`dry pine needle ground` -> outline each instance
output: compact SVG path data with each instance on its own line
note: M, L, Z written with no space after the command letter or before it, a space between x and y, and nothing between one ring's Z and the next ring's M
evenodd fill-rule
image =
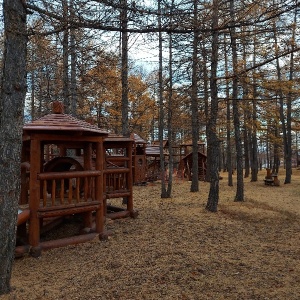
M245 179L245 202L237 203L233 201L236 187L227 187L227 174L221 174L224 179L220 181L220 193L219 212L210 214L205 209L209 187L209 183L200 182L200 193L189 193L191 183L175 180L172 199L160 199L160 183L134 187L134 203L139 215L137 219L123 219L107 222L107 228L113 233L106 242L95 241L79 245L56 249L45 252L38 259L27 257L15 260L11 282L13 291L0 299L41 299L46 300L51 299L150 299L252 299L283 299L287 300L300 299L300 196L300 170L293 170L292 184L284 185L284 169L279 173L280 187L266 186L262 183L267 171L261 170L258 182L251 183L249 178Z

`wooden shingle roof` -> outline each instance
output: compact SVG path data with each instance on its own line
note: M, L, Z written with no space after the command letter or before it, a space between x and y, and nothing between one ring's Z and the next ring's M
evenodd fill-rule
M26 133L33 132L48 132L48 133L52 132L56 134L61 133L67 134L94 135L106 135L109 133L106 131L101 129L96 126L67 114L64 114L62 110L54 109L54 113L46 115L38 119L24 125L22 130Z
M130 136L132 140L133 139L136 144L146 144L146 141L137 134L136 133L132 133Z

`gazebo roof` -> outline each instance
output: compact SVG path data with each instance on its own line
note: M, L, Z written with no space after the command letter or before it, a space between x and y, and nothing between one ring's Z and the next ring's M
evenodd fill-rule
M160 147L157 145L147 145L146 147L146 151L145 151L147 156L151 156L153 157L158 156L156 157L160 156ZM165 152L167 151L163 151L164 156L169 154Z
M133 139L135 143L140 144L146 144L146 141L139 136L138 134L134 133L133 132L130 136L132 140Z
M62 113L64 109L55 107L55 105L60 105L53 102L53 111L54 113L46 115L38 119L24 125L23 128L24 133L30 134L30 132L44 132L58 134L85 135L108 135L108 132L99 128L96 126L82 120L80 120L70 115Z
M206 159L207 157L208 156L204 154L199 151L198 152L198 157L200 157ZM186 160L190 157L192 157L193 153L190 153L188 154L181 159Z

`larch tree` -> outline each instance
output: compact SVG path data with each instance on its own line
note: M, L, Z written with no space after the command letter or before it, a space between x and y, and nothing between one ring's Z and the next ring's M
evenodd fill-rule
M78 99L77 94L77 77L76 66L77 62L76 43L76 29L71 27L70 32L70 83L70 114L76 117L77 114L76 109ZM74 15L74 0L70 0L70 18L72 19Z
M284 149L285 151L286 170L285 179L284 183L286 184L291 183L292 171L292 103L293 99L292 84L294 79L295 67L295 62L294 51L296 47L296 39L297 17L298 12L296 8L294 12L294 17L291 25L292 31L290 42L291 52L290 56L289 71L288 78L289 86L289 90L287 94L287 110L286 115L287 125L286 142L285 140L286 146ZM295 2L298 4L298 1Z
M193 30L194 28L193 37L193 43L192 66L192 76L191 99L192 121L192 140L193 150L192 155L193 159L192 170L192 180L190 190L191 192L195 192L199 191L198 160L198 154L199 128L198 97L198 42L199 38L198 29L198 0L193 0Z
M252 112L251 110L252 118L252 126L250 132L251 134L250 139L250 154L251 176L251 181L254 182L258 180L258 152L257 147L258 149L257 140L257 130L258 126L257 113L257 108L258 104L257 102L258 94L256 81L256 77L254 76L253 75L252 96L253 96L252 101ZM256 61L256 38L254 34L253 47L253 65L255 65Z
M69 9L68 0L62 0L63 22L63 38L62 42L63 54L63 102L65 107L65 111L68 115L70 112L70 93L69 74L69 55L70 51L69 46L69 30L68 26L69 14Z
M219 7L219 0L213 0L212 15L212 23L211 27L212 33L212 44L211 65L210 82L211 96L210 113L207 131L207 144L208 142L207 151L209 158L210 156L208 170L210 174L210 187L208 199L206 206L207 211L216 212L217 210L219 199L219 141L216 128L218 113L218 94L217 77L218 55L219 33L218 29Z
M278 82L279 82L277 91L279 100L279 107L281 126L281 130L283 138L283 144L284 156L285 164L287 165L286 172L285 183L291 183L291 151L290 132L289 128L290 128L291 117L290 112L290 102L286 103L285 104L284 97L283 87L282 83L284 80L282 73L282 69L280 65L279 50L278 34L278 30L275 25L275 19L273 23L274 35L274 41L276 61L276 73ZM287 108L287 112L285 115L285 105Z
M231 42L232 58L233 70L234 74L232 84L232 98L233 114L234 130L236 150L237 159L236 163L237 173L237 188L235 197L235 201L244 201L244 193L243 170L243 156L241 139L240 128L239 108L238 99L238 79L237 75L238 71L237 45L237 40L236 36L235 23L234 0L230 0L230 14L231 22L230 32Z
M127 0L120 0L121 7L120 11L121 37L121 62L122 70L121 68L122 92L122 132L123 136L129 137L130 133L128 119L128 35L127 30L128 25L127 4Z
M5 35L4 48L3 65L1 77L0 106L0 208L0 281L0 295L10 292L10 283L16 238L16 229L18 210L18 203L20 195L20 182L21 158L22 136L24 105L26 92L26 51L27 43L26 20L26 10L21 0L3 0L4 27L4 37Z
M160 155L160 159L161 179L162 177L161 184L161 198L169 198L170 196L168 193L168 191L165 180L165 161L163 141L164 139L164 101L163 78L163 56L162 52L163 42L162 32L161 28L162 24L162 19L161 15L162 11L161 5L162 1L158 0L158 18L159 36L158 55L159 59L158 82L158 90L159 112L159 135Z
M232 148L231 135L231 105L232 101L230 98L229 83L229 79L226 79L226 87L225 85L226 93L226 145L226 167L228 174L228 186L233 186L233 179L232 172L233 174L232 161L232 151L231 146ZM224 56L225 76L227 77L229 72L228 71L228 57L227 50L226 35L224 35Z

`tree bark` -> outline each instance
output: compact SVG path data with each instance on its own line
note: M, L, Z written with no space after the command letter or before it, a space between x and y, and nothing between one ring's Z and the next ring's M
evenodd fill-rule
M122 48L121 58L122 62L121 76L122 84L122 132L123 136L128 137L130 136L129 128L128 115L128 107L129 103L128 98L128 34L126 30L127 30L128 21L127 12L127 0L122 0L120 1L121 5L121 15L120 13L121 24L122 34L121 32Z
M160 150L160 167L161 173L160 171L161 177L161 198L168 198L168 194L166 188L165 176L166 172L165 167L164 146L163 142L164 138L164 112L163 89L163 72L162 49L162 33L163 32L159 31L159 61L158 80L158 84L159 112L159 133L158 131ZM158 0L158 26L161 27L161 0Z
M287 137L285 153L286 167L285 184L291 183L292 171L292 94L290 91L287 96ZM292 51L290 57L289 82L293 82L294 76L294 55L293 50L295 50L296 27L297 21L297 9L295 9L292 36L291 41L291 45Z
M173 179L173 165L174 161L173 156L173 130L172 121L173 99L173 37L171 32L169 35L169 83L168 104L168 120L167 124L168 128L168 142L169 160L168 165L169 163L169 170L167 184L167 190L165 196L169 198L170 198L172 193ZM174 0L172 0L172 1L170 9L170 22L172 22L172 16L173 10Z
M76 116L77 96L77 80L76 67L77 57L76 53L75 34L75 29L71 29L70 32L70 60L71 64L70 85L70 112L75 118ZM74 5L73 0L71 1L70 2L70 10L71 18L73 17L74 13Z
M190 191L195 192L199 191L199 186L198 153L199 149L198 148L199 132L198 109L198 99L197 95L198 87L197 81L198 57L198 40L197 23L198 15L197 2L198 1L194 0L194 28L193 47L192 70L192 78L191 97L192 119L192 155L193 159L192 170L192 179Z
M213 3L212 30L212 45L211 68L211 76L210 80L211 94L211 105L210 116L207 133L208 133L207 138L208 147L207 152L208 156L210 157L209 162L208 172L210 173L210 187L208 199L206 206L207 211L216 212L217 210L219 198L219 140L217 134L216 126L218 113L218 99L217 76L218 50L218 36L219 36L217 28L218 26L218 12L219 8L218 4L218 0L214 0Z
M232 85L233 109L234 132L235 136L236 150L237 160L236 164L237 170L237 188L236 192L235 201L244 201L244 193L243 170L243 157L241 139L240 132L240 128L239 109L237 97L238 97L238 77L234 76ZM233 25L230 30L231 41L232 55L233 70L234 74L238 74L237 65L237 52L236 35L235 28ZM232 21L231 21L234 26L234 0L230 0L230 13Z
M280 106L279 110L280 114L281 127L283 139L284 151L284 161L286 169L286 174L284 183L290 183L291 181L291 139L290 132L291 132L290 128L291 124L290 107L290 101L288 98L287 105L287 113L285 117L284 110L284 106L285 106L284 102L282 89L280 88L278 92ZM282 79L282 77L280 63L278 56L277 58L278 52L278 41L276 24L274 22L274 37L275 47L276 63L277 79L280 83Z
M232 101L230 100L229 81L230 80L226 79L226 99L227 97L226 106L226 161L228 176L228 186L233 186L232 165L232 155L231 153L232 151L231 146L232 148L231 137L231 105ZM224 59L226 74L227 76L228 70L228 57L226 49L227 45L225 35L224 38L224 55L225 55Z
M20 164L22 140L23 115L26 90L26 49L27 45L26 24L26 12L25 8L20 0L3 0L4 28L5 39L3 65L1 80L0 109L0 211L0 295L10 292L10 282L16 239L16 226L18 206L18 202L20 194Z
M65 113L69 114L70 112L70 105L69 76L69 30L70 29L66 28L63 33L63 39L62 43L63 51L63 100L65 111ZM65 22L65 27L67 27L68 23L68 16L69 12L68 5L68 0L63 0L62 2L64 19L66 23Z
M258 160L257 139L257 100L256 100L258 96L257 89L257 81L255 76L253 76L253 90L252 111L252 118L251 139L250 155L251 173L251 182L256 182L258 179ZM254 42L253 61L253 65L257 64L256 63L256 38L254 35Z

